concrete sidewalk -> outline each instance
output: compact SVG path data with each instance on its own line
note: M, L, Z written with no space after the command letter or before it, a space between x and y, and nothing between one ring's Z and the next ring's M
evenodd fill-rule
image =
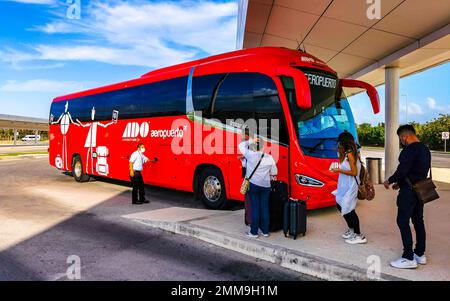
M282 232L274 233L268 238L248 239L243 235L246 230L243 220L243 210L233 211L216 211L173 207L159 210L143 212L124 216L141 223L175 233L190 236L229 249L262 259L305 274L328 280L370 280L374 278L367 273L368 268L379 260L381 269L379 277L374 280L450 280L450 185L446 183L439 183L440 200L426 205L425 212L425 221L427 229L427 255L430 263L415 270L397 270L389 266L389 261L398 258L402 252L400 234L396 224L396 191L387 191L380 185L376 186L376 199L372 201L360 201L357 210L360 217L362 230L369 240L366 245L347 245L340 236L346 228L345 223L334 207L310 211L308 218L308 231L305 237L300 237L296 240L285 238Z

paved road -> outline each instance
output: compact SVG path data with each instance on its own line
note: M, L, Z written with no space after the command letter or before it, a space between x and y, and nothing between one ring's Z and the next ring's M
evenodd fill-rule
M446 154L442 153L432 152L432 167L450 168L450 153ZM362 153L363 157L379 157L383 158L383 164L384 162L384 149L371 149L363 148Z
M303 276L275 265L261 261L190 238L172 234L140 225L120 216L127 214L148 210L153 210L172 206L204 208L201 203L194 201L191 194L150 187L149 194L152 204L137 206L130 205L130 191L128 187L115 182L95 181L81 184L74 182L72 178L48 166L47 157L4 160L0 161L0 171L2 178L0 185L0 280L66 280L67 258L71 255L80 256L82 280L314 280L309 277ZM234 209L241 208L241 204L235 204Z
M1 154L14 153L27 153L40 152L47 151L48 148L48 144L45 144L41 145L30 145L10 146L0 145L0 156Z

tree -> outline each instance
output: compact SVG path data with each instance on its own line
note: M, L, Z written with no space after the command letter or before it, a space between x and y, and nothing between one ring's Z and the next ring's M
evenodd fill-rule
M415 122L409 123L415 128L418 138L426 144L427 144L430 149L435 150L444 150L444 143L442 139L442 132L450 131L450 114L440 114L439 117L422 124ZM368 123L364 123L360 125L357 125L357 129L359 141L362 146L384 146L385 124L381 123L375 126Z
M421 126L418 135L419 139L428 145L429 148L435 150L444 150L444 142L442 139L442 132L446 132L450 131L450 114L439 114L439 117L432 120L428 122Z
M383 122L378 124L379 125L373 126L368 123L364 123L358 126L357 127L357 128L359 143L364 146L384 146L384 135L385 131Z

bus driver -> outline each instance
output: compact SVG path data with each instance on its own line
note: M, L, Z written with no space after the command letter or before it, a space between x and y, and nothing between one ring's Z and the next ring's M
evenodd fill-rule
M149 201L145 199L145 189L144 182L142 174L143 168L145 163L149 162L149 159L144 155L145 147L143 143L139 143L136 151L132 153L129 162L129 167L130 177L132 184L132 204L138 204L149 203ZM154 158L151 162L156 162L158 158Z

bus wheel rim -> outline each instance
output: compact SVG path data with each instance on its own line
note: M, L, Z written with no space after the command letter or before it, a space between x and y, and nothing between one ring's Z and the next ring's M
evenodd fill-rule
M221 195L222 187L221 189L221 184L218 178L214 176L208 176L205 180L204 182L203 189L205 197L211 202L215 202L218 201Z
M77 162L76 161L74 170L76 177L81 177L82 173L82 169L81 164L80 162Z

